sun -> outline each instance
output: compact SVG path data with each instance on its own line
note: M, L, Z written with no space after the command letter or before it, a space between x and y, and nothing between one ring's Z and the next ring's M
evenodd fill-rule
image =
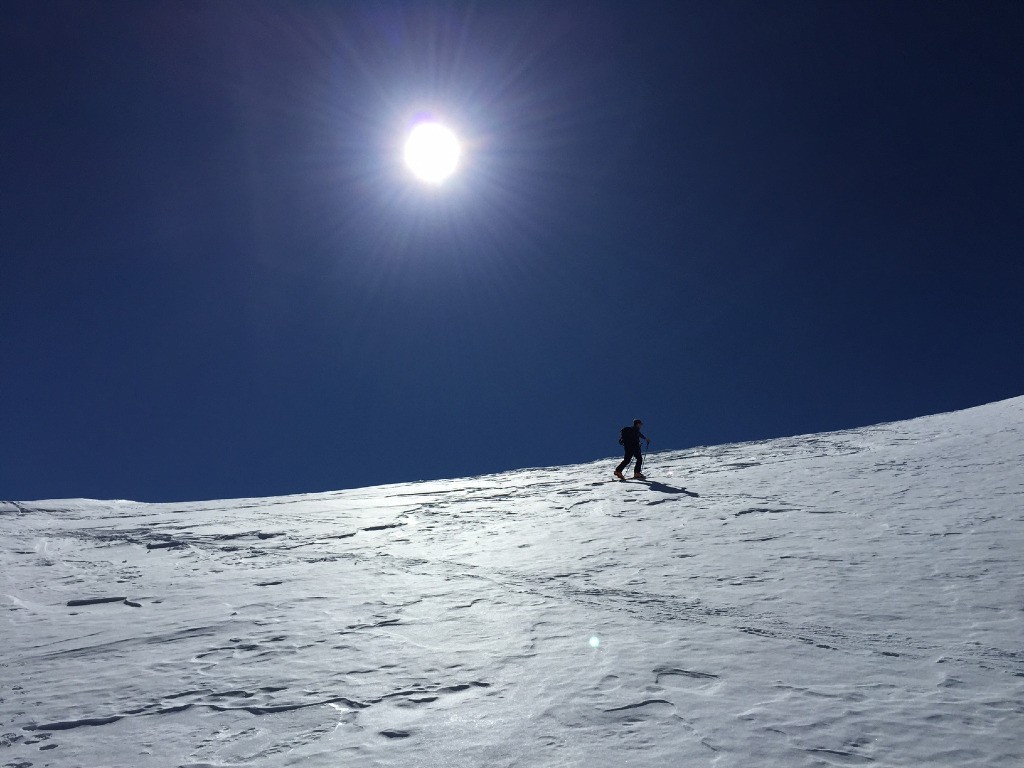
M461 146L454 132L437 122L420 122L413 127L406 141L404 151L405 162L414 175L422 181L433 184L439 184L452 175L458 166L461 154Z

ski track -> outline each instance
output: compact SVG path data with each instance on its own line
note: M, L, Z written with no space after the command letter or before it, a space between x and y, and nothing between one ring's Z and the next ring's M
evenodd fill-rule
M793 765L1024 765L1024 651L1021 647L1024 398L980 409L873 428L651 455L649 483L608 482L613 460L583 466L273 499L173 504L68 501L0 503L6 646L0 659L0 765L335 765L347 759L378 765Z

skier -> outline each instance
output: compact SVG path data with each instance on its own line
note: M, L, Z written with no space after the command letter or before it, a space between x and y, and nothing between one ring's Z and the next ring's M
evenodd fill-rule
M622 472L635 457L636 462L634 469L633 479L645 480L646 476L642 474L641 470L643 459L643 454L641 450L640 440L645 439L649 447L651 440L640 431L643 425L642 420L636 419L631 427L622 427L619 443L624 446L625 456L623 460L614 471L614 476L621 480L625 480Z

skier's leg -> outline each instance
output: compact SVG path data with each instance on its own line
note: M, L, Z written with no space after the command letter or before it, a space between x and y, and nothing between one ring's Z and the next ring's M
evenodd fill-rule
M623 460L617 467L615 470L615 474L620 474L628 465L633 457L632 451L628 447L625 450L625 456Z

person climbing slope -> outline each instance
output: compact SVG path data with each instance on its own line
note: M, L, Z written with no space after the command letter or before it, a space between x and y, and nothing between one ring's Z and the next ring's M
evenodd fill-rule
M614 476L621 480L625 480L622 472L629 464L631 460L635 459L633 479L647 479L641 472L643 460L640 441L644 439L649 447L651 440L640 431L644 423L637 418L631 427L622 427L619 443L624 446L625 456L623 460L614 471Z

